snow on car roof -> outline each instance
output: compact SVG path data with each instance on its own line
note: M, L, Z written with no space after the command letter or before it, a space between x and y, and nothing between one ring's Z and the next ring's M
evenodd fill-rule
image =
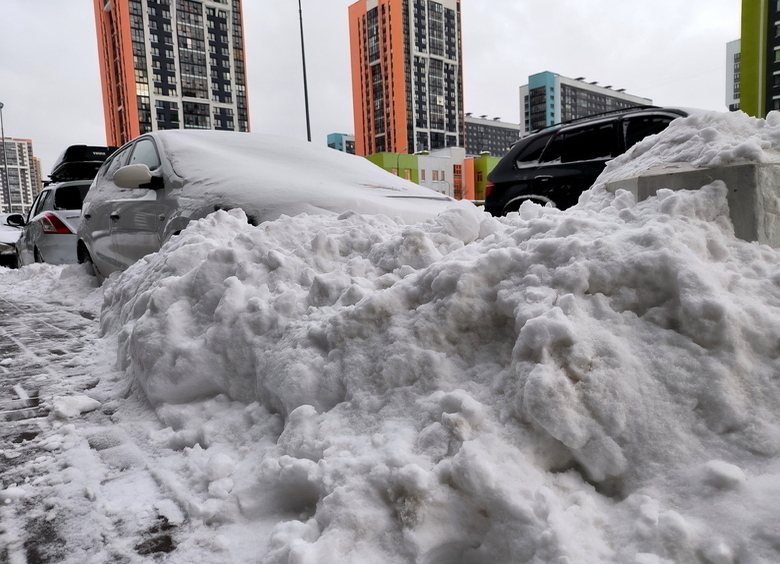
M338 213L349 210L361 213L382 213L392 216L398 215L408 221L417 221L435 216L452 202L450 198L389 173L363 158L295 139L260 134L213 131L170 130L156 133L176 173L187 181L189 189L200 189L216 198L227 194L239 204L260 205L264 220L304 212L313 213L327 211Z

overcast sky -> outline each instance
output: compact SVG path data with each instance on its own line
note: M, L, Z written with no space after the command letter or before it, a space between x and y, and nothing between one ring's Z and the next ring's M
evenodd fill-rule
M740 36L741 0L463 0L465 111L518 123L520 113L518 88L537 72L552 71L571 78L580 77L652 99L654 103L725 111L726 43ZM32 140L35 154L41 158L45 176L57 157L69 144L106 144L92 0L2 0L0 15L0 102L4 102L3 116L5 136ZM296 0L243 0L251 131L306 138L301 64L298 4ZM325 144L328 132L353 133L347 9L354 0L302 0L313 142Z

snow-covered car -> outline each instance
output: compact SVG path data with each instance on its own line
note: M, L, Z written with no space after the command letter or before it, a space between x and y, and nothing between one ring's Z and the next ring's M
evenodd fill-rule
M410 224L433 217L451 205L452 199L388 173L365 159L302 141L266 135L220 131L166 130L144 134L120 148L101 167L85 200L78 228L78 257L80 262L91 262L99 279L125 269L145 255L158 251L167 240L185 228L190 221L203 218L217 210L239 208L245 212L250 223L257 224L287 215L353 212L398 217Z
M26 218L20 214L13 214L8 217L7 223L23 228L16 246L19 267L37 262L44 262L52 264L68 264L77 262L76 245L76 230L80 216L81 205L90 185L91 180L83 180L51 184L44 188L37 197Z

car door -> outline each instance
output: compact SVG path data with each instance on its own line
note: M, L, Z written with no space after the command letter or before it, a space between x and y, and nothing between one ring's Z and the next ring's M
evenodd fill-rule
M111 222L111 243L116 255L117 261L124 269L147 254L158 251L161 245L159 228L161 221L165 219L165 208L162 202L164 190L149 188L119 188L119 197L114 202L109 214ZM161 168L160 155L153 139L149 137L141 137L134 145L126 165L144 164L153 172Z
M84 240L89 250L92 260L103 276L107 276L112 272L119 269L116 254L111 243L111 212L116 207L114 201L122 197L122 192L113 182L113 177L116 171L123 166L129 156L132 145L126 145L111 156L99 171L85 198L84 202L79 230L80 235Z
M52 203L54 191L51 189L44 189L37 197L27 216L23 231L18 243L18 248L19 258L22 265L28 265L35 262L35 246L42 233L42 228L41 223L34 220L37 216L45 211L52 209Z
M547 146L540 159L539 165L535 172L533 191L553 201L558 208L565 209L577 203L580 194L591 187L605 167L607 162L620 153L620 137L615 120L607 120L580 126L574 126L561 129Z

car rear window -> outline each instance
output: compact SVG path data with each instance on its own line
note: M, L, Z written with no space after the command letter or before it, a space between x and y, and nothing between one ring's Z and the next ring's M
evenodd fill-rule
M77 185L63 186L58 188L55 193L53 209L57 210L78 210L82 208L82 204L90 185L84 184L82 185Z
M646 137L660 132L667 128L674 118L670 116L654 115L642 116L628 118L623 122L624 126L626 150L628 149Z

